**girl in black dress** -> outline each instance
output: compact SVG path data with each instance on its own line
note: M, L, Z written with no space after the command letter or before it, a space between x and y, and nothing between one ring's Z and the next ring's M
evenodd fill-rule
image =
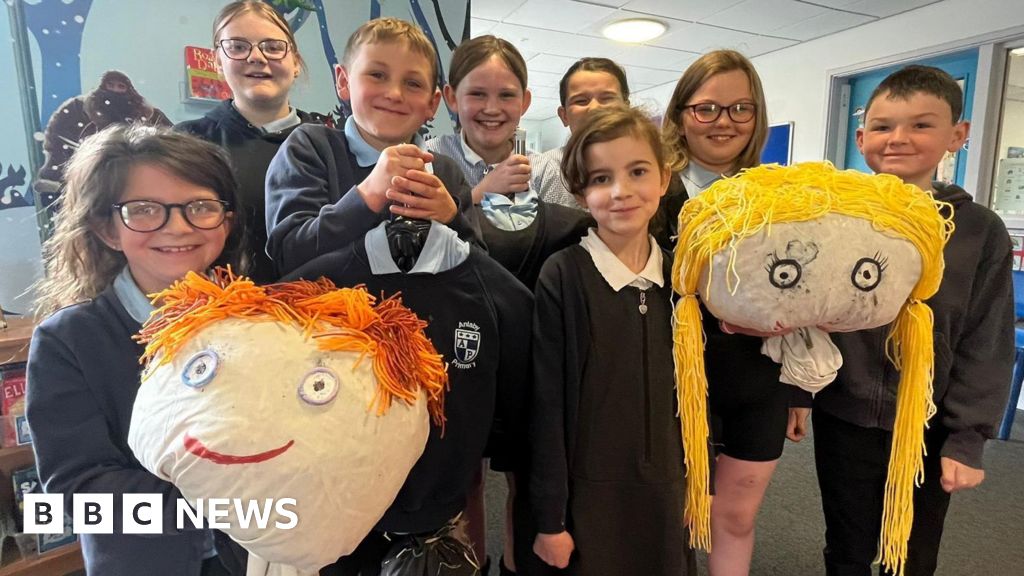
M661 576L696 574L682 514L685 505L683 454L675 397L672 360L670 260L647 230L671 179L656 129L640 110L619 107L594 111L568 142L562 168L571 192L587 206L598 225L582 241L553 255L544 265L537 285L534 330L534 383L531 453L530 499L537 533L531 558L519 571L531 574L548 572L555 568L583 576L638 574Z

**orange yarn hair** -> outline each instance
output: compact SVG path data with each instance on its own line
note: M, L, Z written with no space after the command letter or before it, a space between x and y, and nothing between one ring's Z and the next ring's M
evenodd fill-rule
M401 303L398 295L378 302L362 287L338 289L330 280L322 278L315 282L305 280L261 286L256 285L248 278L235 276L230 269L216 268L209 278L192 272L169 288L150 297L162 304L135 339L147 346L140 362L148 365L147 372L166 363L196 334L213 323L230 318L259 322L270 321L293 325L303 330L305 336L315 338L319 350L359 352L361 359L370 356L379 387L370 408L375 406L377 415L384 415L396 399L409 404L416 403L420 389L427 394L429 412L435 424L444 426L444 395L448 387L448 377L443 359L423 331L427 324Z

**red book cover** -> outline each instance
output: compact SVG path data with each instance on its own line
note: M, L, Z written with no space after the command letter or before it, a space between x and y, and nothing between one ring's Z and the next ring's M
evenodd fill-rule
M24 363L16 363L0 367L0 392L2 392L2 401L0 401L0 407L3 417L3 446L15 446L26 442L19 442L17 421L25 419L16 417L24 415L25 407L26 375Z
M232 93L228 85L218 74L214 58L214 51L208 48L193 46L185 46L185 52L187 97L196 99L213 100L223 100L231 97Z

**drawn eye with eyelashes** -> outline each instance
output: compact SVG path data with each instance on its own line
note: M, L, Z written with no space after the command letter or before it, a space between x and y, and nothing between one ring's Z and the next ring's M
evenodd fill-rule
M798 240L792 240L787 243L786 250L786 258L780 258L775 250L767 256L765 268L769 275L769 282L777 288L784 289L792 288L798 284L803 274L803 266L816 259L819 250L816 242L809 242L805 243Z
M768 255L768 262L764 269L769 273L769 282L774 286L781 289L786 289L791 288L798 283L802 275L802 266L795 259L787 258L783 259L778 257L777 253L774 252Z
M851 282L857 289L865 292L869 292L875 289L882 281L883 274L887 267L888 258L877 251L873 257L867 257L859 259L852 269L851 276Z

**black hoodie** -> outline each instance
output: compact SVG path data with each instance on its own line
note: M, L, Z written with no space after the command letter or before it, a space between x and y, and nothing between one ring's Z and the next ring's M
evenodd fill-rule
M266 251L267 235L265 220L265 183L267 168L280 146L292 131L295 126L276 132L266 133L248 122L234 107L231 100L225 100L202 118L183 122L175 126L176 130L188 133L221 146L229 153L239 187L238 196L244 214L247 239L252 265L250 276L258 283L274 282L278 277ZM301 123L323 123L323 118L318 115L297 111Z
M952 205L955 229L944 251L945 269L940 289L928 302L934 313L934 337L935 353L934 396L937 412L930 422L950 431L940 455L980 470L984 442L994 436L1007 399L1014 359L1014 301L1011 271L1011 242L1004 224L996 214L973 201L970 195L958 186L934 183L935 197ZM898 374L884 354L887 327L849 333L832 333L833 340L842 352L844 363L835 382L816 395L813 407L858 426L891 430L894 422Z

